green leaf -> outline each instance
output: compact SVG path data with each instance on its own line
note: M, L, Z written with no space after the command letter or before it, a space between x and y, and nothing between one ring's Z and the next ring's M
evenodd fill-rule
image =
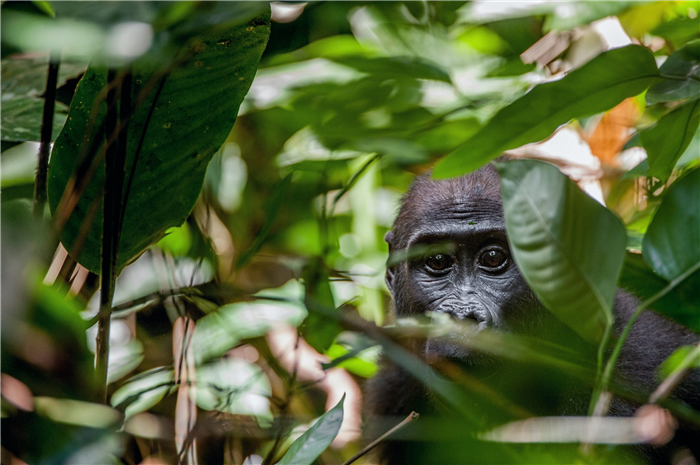
M500 174L506 226L512 254L525 279L548 309L588 341L598 341L602 336L606 325L613 322L612 308L618 278L623 264L626 246L625 228L615 215L583 192L554 166L543 162L522 160L495 164Z
M328 447L338 434L343 420L343 405L345 398L344 394L339 403L334 407L319 418L314 425L298 438L290 447L278 463L278 465L310 465Z
M696 369L700 368L700 358L697 353L697 346L687 345L678 348L658 367L657 374L660 379L664 379L668 377L682 365L687 365L687 368Z
M339 322L340 313L335 307L327 270L321 258L314 258L306 265L303 271L305 294L304 302L309 312L307 317L301 329L305 339L317 352L322 353L330 347L336 337L343 329Z
M191 395L199 407L206 410L213 410L242 415L252 415L271 422L272 418L269 402L271 391L269 380L260 367L252 363L239 359L227 358L214 363L199 366L196 371L197 389L191 391Z
M48 56L31 58L12 58L3 60L0 68L2 73L2 91L0 99L2 103L1 126L1 140L6 141L39 141L44 103L43 93L45 92L48 67ZM80 75L85 69L85 65L67 63L60 63L57 87L63 85L68 79ZM68 109L66 105L57 101L54 116L52 140L57 137L66 120Z
M676 279L684 273L700 264L700 169L695 169L671 186L648 228L643 241L643 256L656 273L670 281Z
M638 94L646 89L658 73L653 55L648 49L635 44L603 53L558 81L538 85L522 97L499 111L482 129L437 164L433 174L436 179L461 175L478 168L504 151L546 138L559 126L574 118L600 113L613 107L625 99Z
M643 240L643 257L656 273L675 286L670 296L673 300L673 305L653 306L653 308L696 331L700 331L700 169L695 169L672 185L649 226ZM670 298L666 296L663 300Z
M125 404L125 420L138 413L146 411L158 403L165 397L175 390L174 373L172 369L166 369L160 367L148 371L133 378L117 390L111 397L111 405L115 407Z
M654 176L663 181L667 180L678 161L690 144L700 124L700 100L694 100L681 105L662 117L656 124L640 133L641 142L648 155L649 169L648 174Z
M700 39L698 39L684 45L684 46L672 53L662 65L658 71L664 76L670 76L674 78L670 79L665 79L651 86L646 95L646 100L649 105L657 103L677 100L694 97L700 94Z
M359 71L370 74L376 77L395 78L399 77L404 78L435 80L451 83L450 75L435 64L423 59L416 57L390 57L370 58L356 57L339 57L331 58L332 61L351 67Z
M134 65L134 84L132 102L137 103L142 91L151 89L144 101L137 106L128 128L124 216L116 266L121 269L161 238L169 227L180 226L190 213L199 194L208 162L228 135L237 115L239 106L250 86L269 34L269 16L229 29L225 34L207 37L195 42L175 59L182 62L161 77L145 57ZM92 107L106 83L106 70L91 66L79 84L69 114L69 121L55 143L49 173L49 202L54 218L64 192L78 169L83 144L89 144L89 159L99 155L102 135L88 133L89 128L101 128L105 115L105 103L99 103L100 112L91 113ZM76 260L91 271L98 272L100 264L102 209L91 215L93 203L101 208L104 179L104 162L103 157L60 234L61 241ZM85 223L92 221L79 253L74 248Z

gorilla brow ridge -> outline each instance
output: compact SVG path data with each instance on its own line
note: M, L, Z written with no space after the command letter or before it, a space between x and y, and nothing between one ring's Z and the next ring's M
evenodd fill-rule
M401 206L394 224L395 247L401 249L406 247L410 231L414 229L417 223L428 211L433 209L437 206L446 205L456 202L472 203L480 201L501 204L500 181L496 169L491 165L487 165L477 171L458 177L440 180L434 180L429 173L416 178L402 199ZM491 210L493 206L489 205L487 209Z

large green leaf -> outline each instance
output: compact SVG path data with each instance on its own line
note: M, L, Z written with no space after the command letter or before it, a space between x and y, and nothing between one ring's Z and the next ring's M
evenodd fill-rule
M651 86L646 95L646 99L648 104L678 100L693 97L700 94L700 39L688 43L670 55L662 65L659 70L662 75L671 77L670 79L666 79Z
M344 394L338 404L319 418L314 425L298 438L293 443L279 462L278 465L309 465L329 446L340 430L343 418L343 405L345 398Z
M626 245L625 228L615 215L583 192L554 166L543 162L519 160L496 164L500 174L506 226L512 254L525 279L548 309L587 340L596 341L602 336L606 325L612 322L612 309L618 277L624 260Z
M700 124L700 100L693 100L682 105L665 115L652 127L644 130L640 134L641 141L648 155L649 168L648 173L664 181L668 179L675 165L690 144Z
M433 174L435 178L453 177L472 171L507 150L546 138L559 126L574 118L595 114L610 109L625 99L638 94L646 89L658 73L653 54L647 49L636 44L603 53L560 80L535 86L530 92L499 111L482 129L437 164Z
M672 318L696 331L700 331L700 169L696 169L678 181L670 188L647 230L643 242L643 257L656 273L668 281L677 283L674 292L683 305L667 306L657 309Z
M242 101L250 86L269 35L269 13L249 22L232 27L223 33L193 41L172 59L179 63L161 77L145 57L134 64L134 85L132 101L136 103L143 89L152 89L135 110L128 128L124 218L116 263L120 269L161 238L167 228L181 225L192 209L200 191L208 162L224 141L231 129ZM83 144L90 144L90 157L99 154L100 134L88 134L90 118L94 119L94 128L101 127L106 112L104 101L99 106L100 112L91 115L93 104L106 83L106 71L98 66L91 66L79 84L69 114L69 120L54 146L49 173L49 204L54 215L65 190L76 171ZM73 250L85 222L91 220L90 210L94 202L100 207L104 180L104 163L103 158L61 232L60 238L67 249L82 265L94 272L99 271L102 221L102 208L95 213L80 251Z

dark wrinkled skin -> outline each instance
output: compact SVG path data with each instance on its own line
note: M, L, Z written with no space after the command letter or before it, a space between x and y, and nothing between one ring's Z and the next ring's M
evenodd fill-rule
M489 166L460 178L436 181L426 177L418 178L404 197L393 229L385 237L391 252L427 246L436 248L424 257L401 262L387 268L386 282L393 295L396 317L419 315L427 311L445 313L457 320L474 323L477 332L491 329L543 339L575 352L593 368L595 361L595 348L588 345L544 308L522 277L509 251L506 235L499 181L495 169ZM475 415L484 421L470 426L456 416L421 383L387 360L383 360L381 372L369 382L367 388L368 437L375 437L390 427L380 420L389 416L395 423L414 409L425 416L402 433L409 441L387 441L376 456L388 464L427 463L490 463L527 462L526 458L515 459L502 453L501 449L472 439L475 432L512 419L492 405L491 399L476 390L473 394ZM456 335L451 338L427 339L416 351L438 367L440 359L455 362L466 369L467 374L485 382L499 394L537 415L586 415L593 379L587 383L535 364L516 363L473 351L458 340L466 335ZM657 386L655 371L659 364L679 346L696 343L699 337L686 329L650 312L645 312L634 326L617 364L616 383L644 397ZM697 456L700 434L691 427L679 431L675 442L661 449L648 447L620 448L623 459L633 461L640 456L655 463L669 463L674 451L690 446ZM619 290L615 303L615 334L619 333L639 302L632 296ZM700 408L700 376L696 370L676 391L677 397L696 409ZM631 416L639 405L616 397L611 406L610 415ZM464 456L464 447L473 452Z

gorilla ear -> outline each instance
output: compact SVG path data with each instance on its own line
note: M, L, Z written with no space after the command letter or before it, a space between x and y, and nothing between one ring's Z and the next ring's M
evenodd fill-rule
M385 281L390 291L393 295L394 267L387 267L385 277ZM393 249L394 236L394 232L391 230L385 234L384 240L389 246L390 257L391 257L391 253Z
M393 230L389 230L385 235L384 237L385 243L386 241L389 246L390 250L391 251L393 244L394 238L394 234Z

